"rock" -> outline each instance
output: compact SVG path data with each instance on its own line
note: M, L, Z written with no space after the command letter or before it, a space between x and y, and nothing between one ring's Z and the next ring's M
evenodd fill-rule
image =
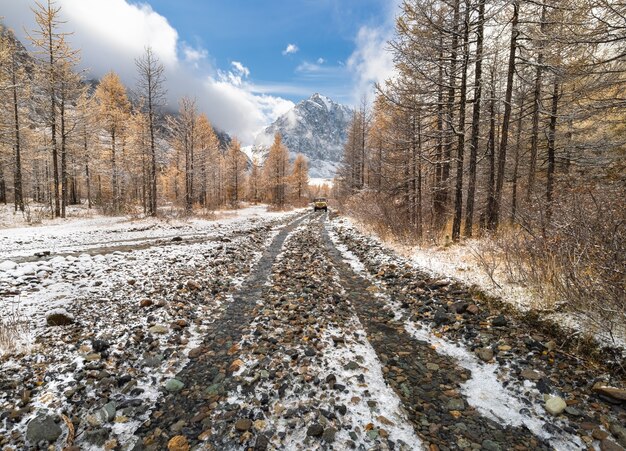
M105 340L95 339L93 340L92 341L92 348L95 352L100 353L105 351L110 347L110 343Z
M550 341L545 344L545 346L546 350L550 352L556 350L557 346L555 342L554 341Z
M620 425L616 423L614 423L610 425L610 430L613 435L617 438L618 442L622 447L626 447L626 427Z
M165 389L169 392L176 392L180 391L184 387L184 383L177 379L172 378L167 381L165 385Z
M168 328L166 326L160 325L154 325L148 329L151 333L156 334L164 334L168 332Z
M193 280L188 280L186 283L188 289L191 290L200 290L201 288L201 286L197 281Z
M435 314L433 318L434 323L438 326L441 325L446 324L450 322L450 319L448 315L444 310L440 309Z
M179 236L176 236L171 239L172 242L180 242L184 239L183 238Z
M501 451L501 450L500 446L496 443L490 440L484 440L482 443L482 448L486 451Z
M249 430L252 426L252 424L253 424L251 420L246 418L244 418L236 421L235 425L235 429L240 432L245 432Z
M180 435L176 435L169 440L167 446L169 451L188 451L190 448L189 444L185 436Z
M195 359L199 357L204 351L204 348L202 347L198 347L191 349L188 353L188 357L191 359Z
M94 445L100 448L103 448L109 437L109 430L102 428L97 428L99 429L89 430L85 432L85 441Z
M582 412L574 407L570 406L567 406L564 412L571 416L578 417L583 415L583 412Z
M463 400L459 398L452 398L447 404L446 409L452 411L456 410L458 411L462 411L465 409L465 405Z
M492 326L497 327L506 327L508 324L508 322L506 318L502 315L499 315L493 319L492 322Z
M101 408L97 410L92 414L86 417L86 421L93 427L100 426L106 423L111 421L115 418L116 408L115 403L111 402L106 404Z
M540 380L542 376L539 372L527 368L521 371L520 376L525 379L535 381Z
M625 451L624 448L608 438L603 440L600 443L600 450L603 451Z
M324 432L324 428L318 423L315 423L308 427L307 432L307 436L314 437L318 437L322 436Z
M33 446L42 441L53 443L59 438L62 433L60 426L55 421L54 417L44 414L40 414L28 422L26 432L26 438Z
M13 270L17 268L17 264L15 262L8 260L6 260L0 263L0 271L9 272L7 271Z
M145 308L149 307L153 305L153 302L149 299L143 299L139 302L139 306L143 308Z
M335 440L335 436L337 432L338 431L334 428L330 427L325 429L322 435L322 439L326 442L329 443L333 443Z
M478 356L483 362L488 362L492 360L494 356L494 351L490 348L480 348L476 350L477 357Z
M69 325L74 323L74 318L67 310L63 309L56 309L49 312L46 316L46 322L48 326L62 326Z
M477 315L479 313L479 309L477 305L473 304L471 304L466 308L467 313L469 313L473 315Z
M545 408L550 414L555 415L559 415L564 411L567 406L566 402L561 398L557 396L549 396L545 403Z
M136 284L136 280L134 279L129 279L128 278L127 283L132 286Z
M626 401L626 390L614 387L607 386L601 383L596 383L593 387L593 391L597 393L619 401Z
M592 432L592 437L600 441L607 439L609 437L609 433L608 432L604 430L599 428L595 428Z

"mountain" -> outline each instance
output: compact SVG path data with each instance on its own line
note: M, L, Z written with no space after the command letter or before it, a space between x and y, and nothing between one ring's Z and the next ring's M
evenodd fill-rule
M317 93L302 101L289 111L281 116L256 137L252 153L263 160L274 139L275 133L280 133L292 156L298 153L304 154L309 160L309 175L314 178L333 178L342 158L344 144L347 139L348 126L353 114L351 108L337 103L326 97Z

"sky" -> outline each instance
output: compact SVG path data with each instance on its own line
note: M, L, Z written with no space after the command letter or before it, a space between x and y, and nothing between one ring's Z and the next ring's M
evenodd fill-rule
M166 68L168 108L177 108L178 99L185 95L196 98L200 110L206 113L216 127L238 137L244 145L252 144L257 133L300 101L317 92L341 103L355 106L363 95L371 97L373 83L388 78L394 68L386 43L393 37L394 18L400 0L146 0L56 0L63 22L61 30L74 33L68 38L73 47L81 50L80 67L92 78L98 78L110 70L117 72L129 88L136 84L134 59L142 54L146 46L150 46ZM0 0L0 13L4 21L29 48L26 36L35 26L32 0Z

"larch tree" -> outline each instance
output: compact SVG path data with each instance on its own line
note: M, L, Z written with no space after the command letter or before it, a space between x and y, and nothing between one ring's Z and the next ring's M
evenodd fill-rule
M120 198L118 165L116 144L121 140L130 115L130 104L127 94L126 89L117 74L111 71L101 79L95 92L95 98L98 105L98 115L103 128L107 132L109 139L111 178L111 192L112 208L114 213L120 212Z
M291 182L293 194L295 199L299 205L302 201L302 198L306 195L309 183L308 164L307 158L302 154L297 154L293 164L293 167L291 175Z
M274 141L269 150L267 158L264 165L263 172L267 192L270 203L271 203L279 208L283 208L286 202L287 190L287 178L289 174L289 151L286 146L282 143L282 136L277 132L274 137Z
M149 167L149 214L153 216L157 215L157 163L156 120L161 108L165 105L165 98L166 94L165 83L164 67L154 53L151 47L146 47L143 55L135 61L138 75L137 90L142 100L141 104L147 117L149 133L150 156Z
M61 8L52 0L45 2L35 2L35 6L32 10L34 14L37 28L27 35L36 51L39 62L37 74L39 79L38 84L45 94L43 101L47 103L45 119L50 132L50 148L52 160L54 203L54 216L61 216L61 203L59 161L58 130L59 89L65 75L64 66L73 63L76 59L76 52L71 49L67 42L68 33L61 32L60 28L64 23L61 19L60 14Z
M241 199L245 186L245 177L247 161L246 155L241 151L241 147L239 142L236 138L231 141L225 156L226 182L226 190L230 205L236 207Z

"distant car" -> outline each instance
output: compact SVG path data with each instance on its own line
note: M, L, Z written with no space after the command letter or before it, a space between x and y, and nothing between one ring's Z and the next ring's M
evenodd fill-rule
M314 211L322 210L326 211L328 210L326 198L315 198L313 202L314 207Z

